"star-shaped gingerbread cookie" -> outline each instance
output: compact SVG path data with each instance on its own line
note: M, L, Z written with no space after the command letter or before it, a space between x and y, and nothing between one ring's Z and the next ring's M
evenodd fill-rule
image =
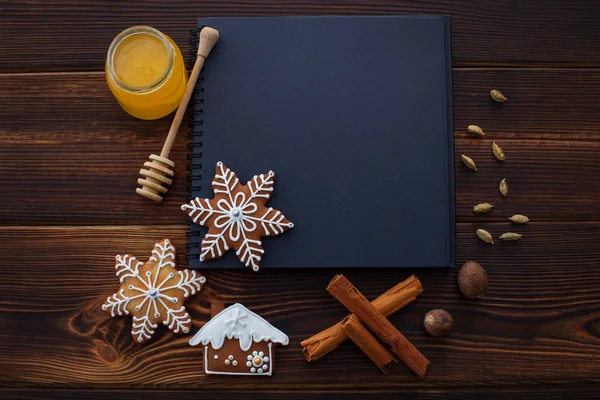
M186 204L182 205L182 210L187 211L193 222L209 228L208 232L202 240L200 256L201 261L209 260L222 257L230 248L234 249L240 261L255 271L260 270L260 263L264 252L260 238L266 236L277 236L292 228L293 224L279 211L265 205L273 191L275 174L272 170L266 174L256 175L245 185L241 185L235 173L225 166L221 161L216 164L216 173L211 185L215 195L213 199L197 198Z
M103 305L102 309L110 312L112 317L132 314L133 318L132 335L136 342L142 343L150 339L160 322L176 333L188 333L191 327L191 319L185 309L184 302L190 296L201 290L206 278L189 269L177 270L175 267L176 251L170 240L164 239L160 242L155 244L152 255L146 263L139 261L131 255L116 255L116 275L120 280L121 285L119 291L109 297Z

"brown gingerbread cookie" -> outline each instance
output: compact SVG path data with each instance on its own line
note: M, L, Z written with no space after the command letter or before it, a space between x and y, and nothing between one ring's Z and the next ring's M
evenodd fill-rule
M197 198L186 204L182 205L182 210L187 211L194 222L198 224L210 228L201 243L200 261L204 261L222 257L230 248L234 249L240 261L255 271L260 270L260 262L264 252L260 238L266 236L276 236L292 228L294 224L287 220L281 212L265 205L273 191L275 174L272 170L267 174L256 175L245 185L241 185L236 175L220 161L216 166L216 173L211 185L215 194L214 199Z
M107 298L101 309L110 312L112 317L132 314L133 318L132 335L136 342L142 343L150 339L160 322L176 333L188 333L191 327L191 319L185 309L184 302L190 296L201 290L206 278L189 269L179 270L175 269L176 249L168 239L164 239L160 242L155 244L152 255L146 263L139 261L131 255L116 255L116 275L120 280L121 285L119 291Z
M189 342L191 346L204 345L204 366L206 374L270 376L274 370L275 345L288 345L289 341L288 336L261 317L240 304L236 303L217 314L200 329Z

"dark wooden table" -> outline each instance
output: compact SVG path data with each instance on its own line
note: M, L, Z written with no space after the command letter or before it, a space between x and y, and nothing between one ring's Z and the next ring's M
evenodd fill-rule
M599 398L600 388L600 3L568 0L536 1L352 1L132 1L0 1L0 398L144 398L262 399L271 397L416 398ZM279 349L276 375L268 379L208 377L203 373L201 350L188 345L189 338L160 329L152 342L142 347L132 342L129 318L110 318L99 306L117 287L113 269L114 254L128 252L145 257L156 240L169 236L181 250L180 265L185 265L186 215L178 209L186 200L187 135L180 133L172 153L178 173L164 204L154 204L134 194L139 169L149 154L159 151L172 118L143 122L126 115L114 101L104 81L104 59L109 43L120 30L135 24L150 24L171 35L185 52L189 51L188 32L199 16L230 15L349 15L355 14L444 13L452 15L456 152L458 263L476 259L488 270L490 285L487 297L472 302L459 294L456 270L347 270L342 272L371 299L414 272L423 282L425 294L390 319L432 362L427 378L419 380L401 363L386 377L350 342L316 363L305 362L298 342L341 319L347 312L324 288L339 270L206 272L208 288L188 304L196 329L208 320L211 299L242 303L263 315L290 336L290 346ZM505 216L520 212L531 217L520 242L485 245L474 236L479 226L497 235L511 228ZM428 338L422 327L423 315L432 308L445 308L455 316L456 328L450 338ZM489 155L492 139L504 148L508 160L500 165ZM461 152L475 157L481 170L474 175L459 162ZM498 205L489 215L474 216L472 206L485 200ZM480 124L490 135L483 140L464 133L467 124ZM510 100L500 105L491 101L488 93L493 87L502 90ZM508 177L511 193L503 201L496 190L501 177Z

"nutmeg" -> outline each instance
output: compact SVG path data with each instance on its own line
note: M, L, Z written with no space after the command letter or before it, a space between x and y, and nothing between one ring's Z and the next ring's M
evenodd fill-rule
M465 296L472 299L482 297L487 293L488 283L488 277L484 268L478 263L474 261L467 261L461 268L458 275L458 281L460 289Z
M436 337L440 337L447 336L451 332L454 327L454 322L452 316L446 311L442 309L435 309L428 312L425 316L423 324L427 332L432 336Z

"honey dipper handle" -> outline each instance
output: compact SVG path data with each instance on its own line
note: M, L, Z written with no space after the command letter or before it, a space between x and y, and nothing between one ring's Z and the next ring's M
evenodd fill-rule
M219 34L217 30L209 27L205 27L200 31L197 58L192 71L190 75L186 89L176 113L167 137L161 152L160 157L168 158L174 141L183 118L204 62L207 57L219 38Z

